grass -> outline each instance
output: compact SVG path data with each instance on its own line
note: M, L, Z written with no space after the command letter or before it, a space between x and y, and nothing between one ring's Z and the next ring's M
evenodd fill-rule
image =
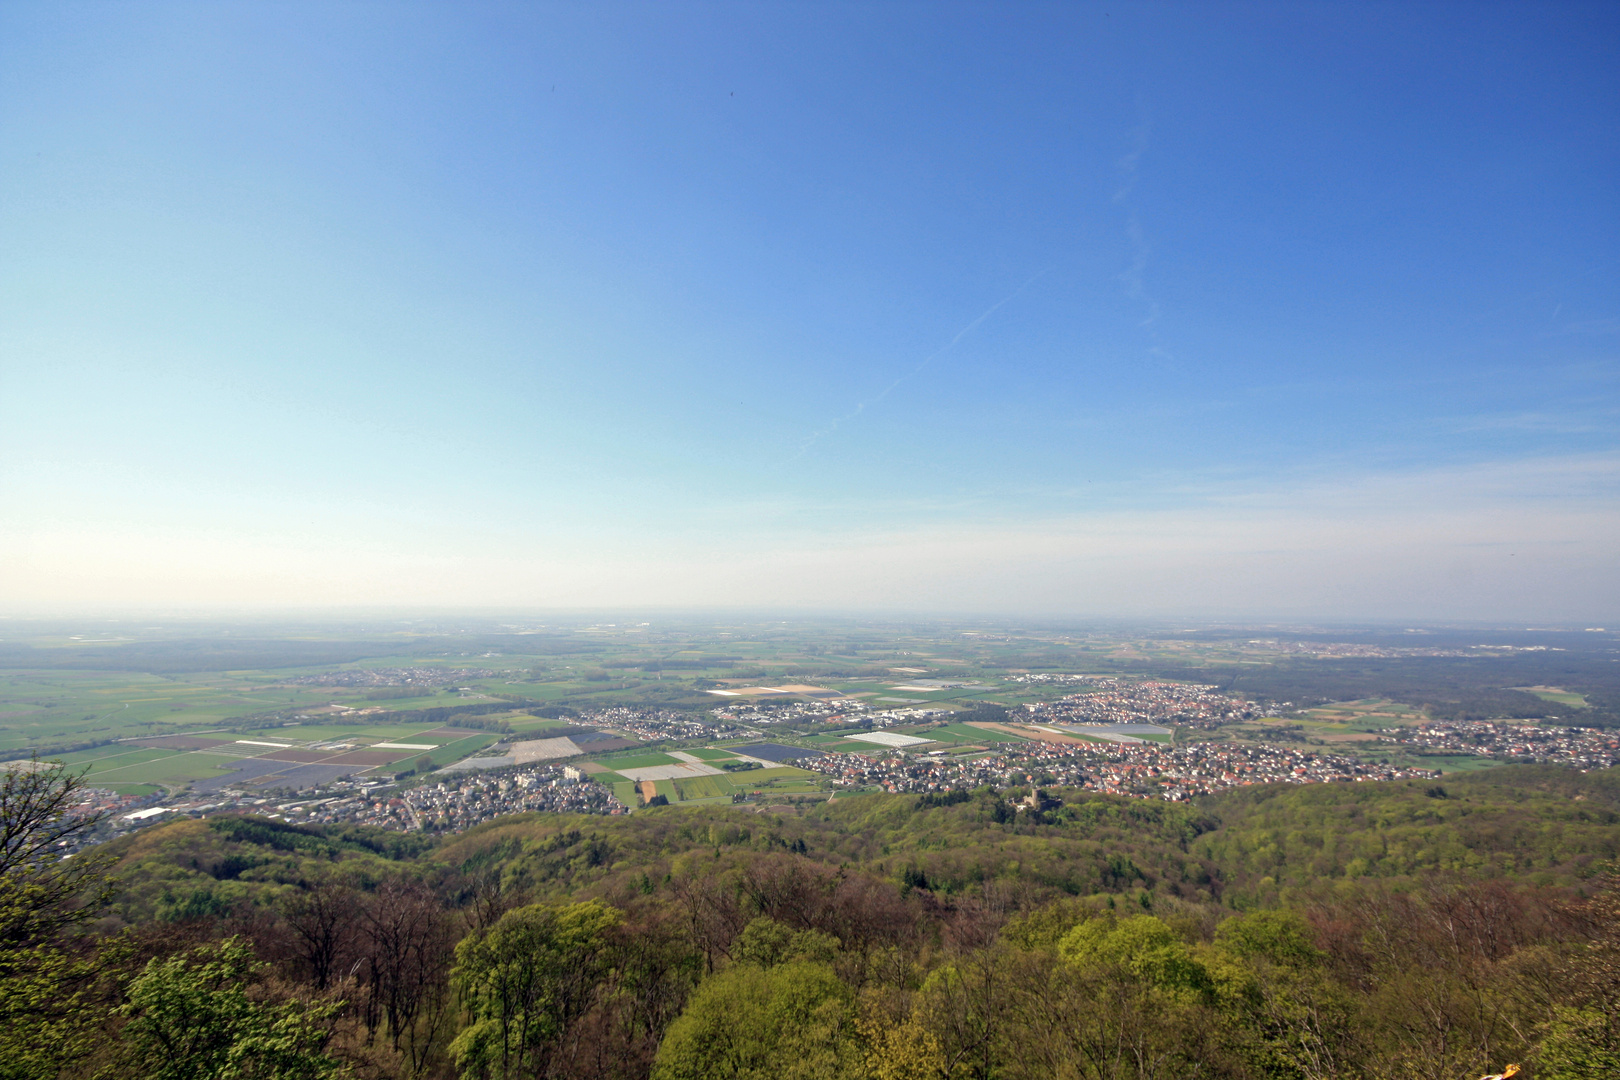
M789 766L746 771L734 775L736 786L756 787L759 783L783 779L799 779L806 778L819 779L819 774L810 771Z
M1308 730L1321 730L1333 732L1353 731L1366 732L1413 722L1423 718L1422 709L1379 698L1371 698L1335 703L1306 710L1297 721L1280 718L1268 718L1263 723L1283 724L1298 723Z
M401 699L391 698L376 699L365 697L353 704L362 704L367 707L378 707L391 711L407 711L449 706L461 703L458 695L433 694Z
M1522 692L1529 693L1544 700L1579 708L1587 707L1586 699L1582 695L1556 689L1534 689L1525 687L1519 688Z
M683 801L706 798L730 797L736 789L732 785L725 777L705 776L675 782L678 793Z
M86 779L92 786L109 782L147 784L170 782L177 783L217 777L224 771L221 766L234 763L216 755L156 751L163 756L93 772Z
M1499 766L1501 763L1491 758L1474 755L1422 755L1417 757L1416 764L1421 767L1437 768L1446 774L1477 771Z
M711 761L730 760L736 757L734 753L727 750L711 748L696 748L682 751L704 761Z
M117 757L126 757L136 754L148 753L155 748L140 747L129 743L121 743L63 755L59 755L58 759L69 765L80 766L89 763L98 762Z
M370 725L364 724L311 724L257 729L244 734L232 733L220 734L220 738L255 738L286 742L369 741L399 741L409 736L436 730L438 726L425 727L419 722L408 724ZM471 735L475 729L466 729Z
M1026 740L1015 734L993 730L973 727L961 722L955 722L937 729L934 734L936 738L942 735L948 735L968 741L996 743L1001 742L1021 742Z
M140 748L125 746L122 753L111 755L101 755L89 761L89 776L93 778L102 773L157 760L163 760L179 756L184 752L172 749ZM77 755L65 755L63 760L70 766L83 764ZM225 760L216 756L215 761Z
M633 810L638 806L637 786L635 782L627 780L619 780L611 783L611 788L616 799L625 806Z
M816 785L805 782L782 782L749 789L751 793L759 796L821 794L821 789Z
M0 750L68 744L100 738L126 738L179 732L217 726L229 718L273 710L322 704L334 695L322 688L271 686L277 677L266 673L227 672L160 676L129 671L35 670L0 671Z
M113 791L118 794L125 795L145 796L156 793L162 789L160 785L133 783L107 783L92 785L100 788Z
M432 759L435 768L449 764L488 746L499 738L498 733L480 733L440 746L435 750L426 752L417 751L395 763L392 767L398 767L408 763L413 764L424 752Z
M517 716L509 719L513 732L520 733L537 732L560 727L570 726L567 721L529 716Z

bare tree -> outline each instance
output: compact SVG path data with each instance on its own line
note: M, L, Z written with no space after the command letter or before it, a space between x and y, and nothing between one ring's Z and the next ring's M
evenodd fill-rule
M83 796L83 775L57 763L34 760L0 766L0 887L0 942L17 949L45 939L66 927L94 916L107 895L106 859L92 854L68 858L70 846L94 829L105 814L75 814L73 809Z
M372 1031L386 1030L392 1048L406 1058L413 1075L421 1073L437 1050L450 1012L448 975L453 949L447 914L439 898L420 883L396 879L383 883L363 907L360 924L367 951L355 969L363 974L365 1020Z
M729 957L732 942L749 920L751 914L744 909L737 885L713 874L701 876L677 876L672 881L672 890L684 913L688 933L695 949L703 955L705 971L713 972L719 957Z
M282 903L282 915L291 932L292 950L306 968L309 979L318 990L324 991L341 976L341 967L347 964L355 945L358 899L355 890L337 878L324 876L309 883Z
M514 890L503 888L499 868L486 867L468 876L464 882L466 903L462 910L463 918L468 932L475 933L492 927L506 912L519 905L519 897Z

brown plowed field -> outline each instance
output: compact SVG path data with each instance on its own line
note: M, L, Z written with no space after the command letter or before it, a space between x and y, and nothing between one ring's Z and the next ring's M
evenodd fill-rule
M333 756L329 753L295 749L273 751L267 754L259 755L261 759L305 763L322 762Z
M183 750L198 750L231 744L229 740L190 736L169 736L138 740L134 744L147 747ZM248 753L248 748L243 748L244 756Z
M597 753L640 746L642 744L635 740L620 738L611 738L600 740L593 740L578 744L584 753Z
M348 764L366 766L374 766L386 764L403 758L406 752L355 751L325 760L329 764Z
M969 726L999 731L1038 741L1069 744L1086 744L1104 740L1090 740L1074 736L1046 731L1031 727L1024 727L990 722L968 721Z

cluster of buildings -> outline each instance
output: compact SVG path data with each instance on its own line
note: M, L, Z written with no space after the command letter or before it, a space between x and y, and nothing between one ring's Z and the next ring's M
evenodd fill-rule
M56 849L62 855L71 854L91 845L103 842L135 827L142 810L158 800L156 795L123 795L109 790L91 787L79 789L77 801L63 808L63 819L68 821L99 816L99 820L92 828L82 829L71 837L57 842ZM6 765L17 766L32 764L7 762Z
M1415 656L1456 658L1477 655L1467 650L1438 648L1377 646L1364 644L1261 639L1247 641L1245 645L1248 650L1318 658L1402 658Z
M940 707L886 708L854 698L839 698L827 700L769 700L730 704L713 710L713 715L723 724L781 725L800 726L818 723L854 723L879 728L918 722L950 715L954 710Z
M1117 682L1113 677L1101 675L1090 676L1082 674L1054 673L1024 673L1008 677L1008 681L1028 685L1098 685Z
M467 682L473 680L505 677L509 672L484 669L453 669L438 667L412 667L408 668L356 668L295 677L285 680L290 685L333 687L436 687Z
M1602 729L1546 726L1500 721L1457 721L1453 722L1429 722L1416 727L1385 729L1380 737L1385 741L1435 751L1475 755L1505 760L1570 766L1584 771L1608 768L1620 763L1620 733Z
M1401 767L1279 745L1217 742L1171 745L1155 742L1001 742L991 751L966 754L898 748L831 753L795 762L842 787L920 793L1043 785L1075 787L1133 797L1180 801L1242 785L1269 783L1317 783L1438 777L1435 769ZM302 797L232 789L176 800L159 795L136 797L88 787L71 814L103 816L94 833L72 842L76 849L173 816L246 811L294 822L356 823L410 831L459 831L503 815L531 811L621 815L627 808L580 767L538 761L480 773L432 775L422 786L403 790L384 780L338 779ZM1035 723L1164 723L1204 728L1257 715L1253 704L1221 694L1212 686L1067 675L1028 675L1021 682L1088 683L1094 690L1023 708L1017 719ZM671 710L616 707L591 711L578 719L651 741L721 740L750 734L741 724L852 720L875 727L914 722L934 709L883 709L854 699L809 700L739 701L715 709L713 723ZM1586 770L1620 765L1620 732L1493 721L1458 721L1384 730L1381 740L1433 753L1464 753L1505 760L1558 764Z
M734 727L731 718L717 715L722 725L718 728L689 714L664 709L649 709L625 707L610 707L581 714L575 722L626 732L647 741L693 739L716 739L746 736L750 733Z
M1266 745L1205 744L1171 747L1155 743L1123 744L1030 743L1005 745L993 753L966 758L893 752L881 754L837 754L798 763L823 774L842 787L878 787L886 791L923 793L1035 784L1075 787L1121 795L1180 801L1241 785L1278 782L1316 783L1436 777L1438 771L1365 763L1347 757Z
M135 810L152 802L155 796L126 795L105 789L90 787L80 789L78 801L64 809L64 817L77 818L95 815L114 815Z
M339 780L302 798L280 801L273 797L226 791L209 796L175 799L160 796L122 797L100 792L106 799L84 803L84 812L106 812L93 834L75 842L73 850L177 817L201 817L219 813L242 812L295 823L354 823L408 831L459 831L502 815L531 811L589 814L619 814L627 812L610 791L573 766L539 763L481 775L447 776L443 781L401 791L386 781Z
M712 713L716 719L727 724L805 724L843 719L853 715L861 715L864 720L873 707L856 699L848 698L824 699L795 699L785 700L753 700L731 703L714 709Z
M1164 723L1187 727L1210 728L1259 715L1259 708L1254 703L1228 696L1212 685L1149 681L1132 681L1096 677L1085 680L1097 688L1093 691L1068 695L1054 702L1026 705L1034 721L1078 723Z
M361 792L351 796L278 806L277 813L284 818L319 823L356 823L412 831L460 831L499 816L532 811L585 814L620 814L627 811L608 790L574 768L552 764L535 764L483 775L452 777L441 782L386 794Z

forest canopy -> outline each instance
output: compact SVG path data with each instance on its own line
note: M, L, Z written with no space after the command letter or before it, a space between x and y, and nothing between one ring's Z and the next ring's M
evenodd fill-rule
M2 868L7 928L0 1077L148 1076L516 1078L899 1077L1420 1077L1447 1080L1516 1064L1548 1080L1595 1076L1620 1064L1620 896L1612 873L1620 850L1620 774L1509 766L1445 782L1251 787L1185 806L1053 789L1027 810L1026 791L980 790L955 799L873 794L788 813L669 806L613 819L524 814L441 839L232 815L160 825L104 846L101 862L52 859L48 843ZM39 798L78 782L62 769L12 773L4 812L37 838L65 826Z

